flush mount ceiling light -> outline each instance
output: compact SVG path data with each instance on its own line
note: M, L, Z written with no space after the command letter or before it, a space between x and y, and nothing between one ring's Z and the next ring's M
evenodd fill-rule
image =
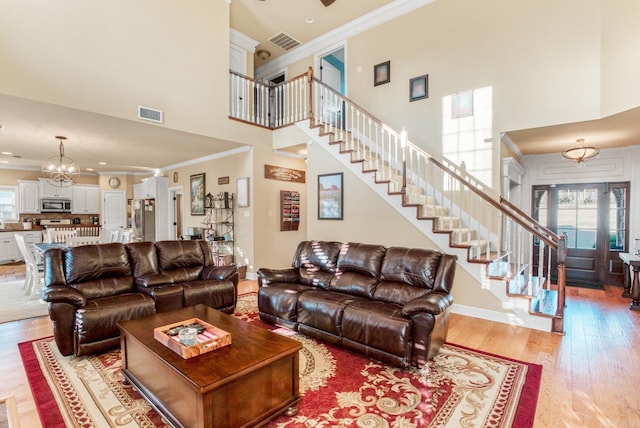
M576 145L566 150L562 154L562 156L567 159L572 160L579 164L581 164L594 157L599 154L599 149L593 146L585 146L584 144L585 140L583 139L576 140Z
M257 51L256 54L258 57L259 58L264 61L270 58L271 54L269 51L262 49L261 49Z
M50 157L42 166L43 177L52 185L60 187L65 187L73 185L76 181L80 174L79 168L75 165L73 160L65 156L63 143L67 138L63 136L57 136L55 137L59 142L59 155Z

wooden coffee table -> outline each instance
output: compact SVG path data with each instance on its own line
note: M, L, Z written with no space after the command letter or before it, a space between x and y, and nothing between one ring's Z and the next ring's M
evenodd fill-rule
M204 305L198 305L120 323L123 372L125 379L133 384L158 412L172 425L178 427L236 427L259 426L281 413L296 415L299 399L299 367L298 352L302 347L300 342L287 338L233 317ZM186 360L155 339L152 329L192 318L198 318L232 334L232 344Z

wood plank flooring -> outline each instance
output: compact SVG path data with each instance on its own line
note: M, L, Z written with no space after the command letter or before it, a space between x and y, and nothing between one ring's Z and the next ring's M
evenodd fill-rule
M544 365L543 376L536 415L535 427L640 428L640 313L628 310L629 300L621 297L622 288L607 286L605 291L568 287L565 327L566 332L564 336L452 314L448 341L487 352ZM47 317L0 324L0 398L15 395L21 427L41 427L18 351L17 343L52 335L52 330ZM0 266L0 282L20 279L21 268ZM257 289L257 281L241 281L241 293Z

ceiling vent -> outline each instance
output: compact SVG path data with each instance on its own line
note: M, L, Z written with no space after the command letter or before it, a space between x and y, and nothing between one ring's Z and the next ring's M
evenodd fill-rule
M150 121L158 123L163 123L163 113L161 110L153 109L141 106L138 106L138 118L141 119Z
M283 32L281 32L274 36L268 40L273 43L277 46L287 51L288 51L300 45L301 43L289 35Z

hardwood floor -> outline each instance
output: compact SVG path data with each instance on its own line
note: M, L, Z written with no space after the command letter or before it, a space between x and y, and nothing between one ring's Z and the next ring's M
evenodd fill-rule
M568 287L564 336L452 314L448 338L449 342L516 359L542 364L544 369L536 416L535 427L575 427L640 428L640 393L634 388L640 388L640 313L628 310L629 300L620 296L622 289L618 287L606 287L606 291ZM0 358L3 363L0 369L0 398L15 395L21 427L41 427L40 423L26 379L16 343L52 335L52 331L47 317L0 324ZM0 266L0 282L20 278L20 270L10 266ZM256 290L256 281L241 281L241 293Z

